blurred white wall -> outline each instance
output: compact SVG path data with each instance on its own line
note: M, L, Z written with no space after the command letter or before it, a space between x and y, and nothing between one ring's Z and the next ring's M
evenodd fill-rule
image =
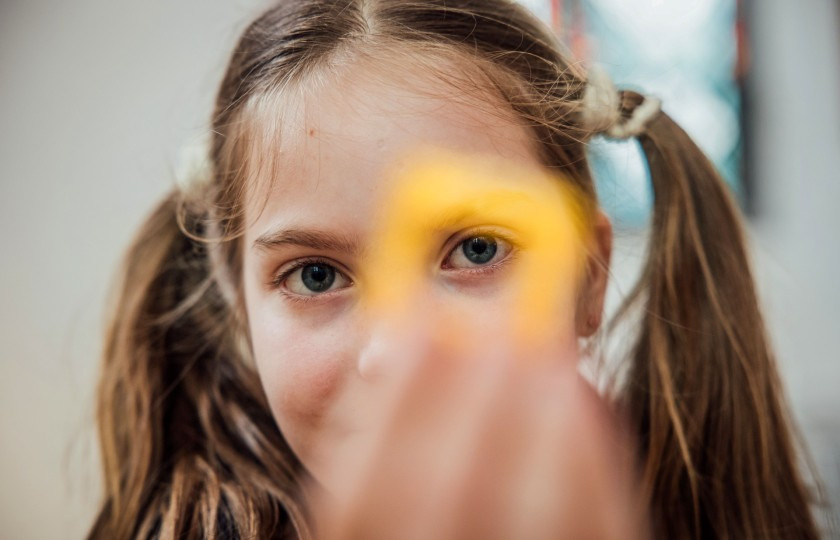
M0 262L0 340L4 345L0 370L0 539L78 538L84 535L99 498L92 400L107 287L122 251L147 210L171 187L180 147L202 133L218 80L235 37L261 0L200 0L125 2L106 0L3 0L0 4L0 227L4 231ZM763 0L751 25L757 45L754 56L758 92L756 133L759 156L759 216L753 223L754 248L761 291L796 414L836 498L840 481L840 367L837 350L840 343L840 251L837 247L840 220L834 206L840 203L840 15L834 0L812 0L807 10L788 0ZM618 264L630 269L635 254L618 257Z
M835 517L840 506L840 280L840 86L840 4L835 0L811 0L804 2L753 0L750 12L753 37L753 119L751 132L754 138L757 215L753 221L755 266L771 332L796 416L818 464L833 504Z
M105 294L118 260L145 213L171 186L180 146L200 134L210 113L214 91L237 34L254 13L257 0L200 0L125 2L109 0L1 0L0 11L0 228L3 232L0 273L0 341L4 346L0 371L0 539L80 538L87 529L99 497L99 478L92 432L93 418L92 394L98 363Z

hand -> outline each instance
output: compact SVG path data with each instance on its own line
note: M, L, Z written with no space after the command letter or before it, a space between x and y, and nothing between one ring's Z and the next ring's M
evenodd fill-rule
M617 419L576 370L576 358L568 348L510 346L513 341L497 335L484 342L470 342L470 347L454 346L450 339L441 339L439 332L420 331L403 340L403 357L388 376L376 381L360 411L374 425L364 444L333 458L329 491L314 508L319 537L327 539L510 539L641 539L646 513L636 505L632 442L622 431Z

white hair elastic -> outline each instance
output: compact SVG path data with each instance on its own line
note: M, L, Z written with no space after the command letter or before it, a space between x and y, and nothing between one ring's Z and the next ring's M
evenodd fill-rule
M598 66L593 66L590 70L583 100L582 120L583 126L595 133L614 139L629 139L644 133L648 124L661 110L661 103L659 99L645 96L644 101L633 110L629 118L623 119L621 113L621 98L607 72Z

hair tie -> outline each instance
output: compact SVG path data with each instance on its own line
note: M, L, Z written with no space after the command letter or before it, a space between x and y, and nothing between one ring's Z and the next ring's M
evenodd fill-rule
M602 134L607 137L615 139L627 139L639 136L646 130L649 123L661 110L661 103L659 99L645 96L642 102L632 110L629 117L623 117L621 109L621 95L616 89L611 79L605 70L598 66L591 66L583 99L583 107L581 118L583 126L596 134Z

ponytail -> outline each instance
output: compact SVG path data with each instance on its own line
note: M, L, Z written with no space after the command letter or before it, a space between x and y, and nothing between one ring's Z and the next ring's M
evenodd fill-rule
M257 375L238 358L240 349L232 329L236 327L233 311L222 298L208 259L208 245L195 242L183 234L178 224L179 194L170 194L149 217L128 252L106 338L104 364L98 390L97 414L105 483L104 503L88 538L248 538L287 537L295 528L307 535L299 505L294 500L301 469L272 420Z
M653 117L638 139L648 162L655 196L649 254L638 285L619 312L620 317L633 305L641 307L640 333L632 353L623 400L641 442L641 463L652 514L652 528L655 538L819 538L810 509L808 489L801 478L782 389L759 310L738 210L713 166L680 127L662 112ZM645 98L633 92L622 92L621 115L628 119Z

